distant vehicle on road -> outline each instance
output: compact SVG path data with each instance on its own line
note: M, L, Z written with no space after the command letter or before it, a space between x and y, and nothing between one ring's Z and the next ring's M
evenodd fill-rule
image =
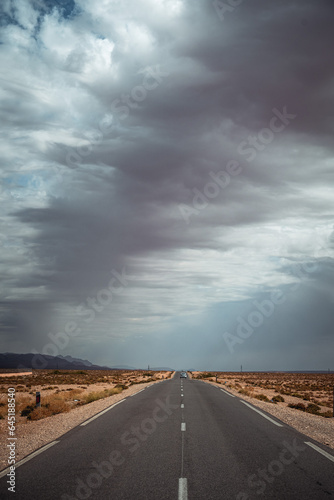
M187 373L183 371L180 373L180 378L187 378Z

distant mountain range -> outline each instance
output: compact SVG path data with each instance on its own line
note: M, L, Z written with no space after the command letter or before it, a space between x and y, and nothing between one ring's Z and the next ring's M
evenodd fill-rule
M79 370L77 369L93 370L110 369L109 367L96 365L86 360L70 357L72 356L53 356L29 353L25 354L9 353L0 354L0 368L4 369L25 369L30 368L41 369L66 369Z
M134 370L139 369L134 367L126 365L119 365L110 367L97 365L93 364L87 360L83 360L78 358L74 358L68 355L64 356L54 356L29 353L25 354L9 353L0 354L0 369L48 369L87 370L102 370L115 369ZM161 367L149 368L154 371L162 370L171 371L171 368Z

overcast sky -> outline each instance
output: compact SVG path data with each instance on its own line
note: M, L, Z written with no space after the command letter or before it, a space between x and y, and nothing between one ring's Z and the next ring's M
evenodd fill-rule
M332 0L235 0L216 2L209 0L2 0L1 5L0 83L1 141L1 287L0 300L1 352L34 352L84 358L98 364L230 370L288 370L333 370L334 332L334 226L334 88L333 43L334 6Z

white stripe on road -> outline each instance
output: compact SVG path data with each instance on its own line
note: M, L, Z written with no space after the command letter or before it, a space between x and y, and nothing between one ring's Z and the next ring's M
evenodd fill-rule
M178 498L178 500L188 500L187 487L187 479L185 478L179 478Z
M246 405L250 408L258 413L271 422L277 426L282 427L283 427L283 425L277 422L263 413L259 410L246 402L242 400L241 401L242 403Z
M132 397L138 394L146 389L148 387L146 387L137 392L129 396L130 397Z
M109 407L102 411L96 415L92 417L88 420L84 422L81 424L79 425L83 426L87 425L89 423L100 416L108 411L117 405L125 401L125 399L121 400Z
M17 468L30 460L41 453L59 442L60 441L54 441L46 445L40 449L34 452L28 456L23 459L19 461L15 464L15 468ZM0 478L4 476L10 471L10 467L9 467L0 472Z
M223 389L220 389L221 391L228 395L232 397L236 397L235 396L228 392Z
M184 423L181 423L181 431L186 431L186 423L182 422Z
M328 453L317 446L310 442L305 442L305 444L306 444L314 449L333 462L334 462L334 456Z
M181 408L184 408L184 404L181 404Z

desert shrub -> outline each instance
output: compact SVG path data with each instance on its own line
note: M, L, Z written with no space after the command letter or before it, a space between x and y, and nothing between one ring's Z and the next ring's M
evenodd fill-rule
M206 373L202 373L198 374L195 378L200 379L214 377L214 375L210 372Z
M248 396L250 396L250 394L251 394L249 390L245 389L244 390L243 388L239 390L238 393Z
M52 415L52 413L50 409L45 407L39 407L41 408L36 408L27 416L28 420L30 420L34 421L42 419L48 417Z
M16 407L15 409L17 413L20 413L27 405L31 405L34 404L34 398L30 396L22 395L23 396L19 396L16 401Z
M107 389L103 391L97 392L93 392L89 393L82 398L82 404L87 404L91 402L117 394L121 393L123 389L123 388L119 386L111 389Z
M302 394L298 393L291 393L291 396L294 397L303 399L304 397Z
M314 414L319 414L320 408L321 407L315 404L311 403L307 405L306 412Z
M117 386L113 388L108 390L108 396L118 394L122 392L123 391L123 387ZM128 387L126 386L124 388L125 389Z
M255 398L260 400L263 401L269 402L269 400L267 396L263 394L258 394L254 396Z
M271 399L275 402L283 402L285 401L283 397L281 395L277 395L275 396Z
M76 388L72 388L68 389L60 390L62 391L56 390L55 394L46 396L43 398L43 402L47 404L48 404L54 401L68 401L74 399L83 392L82 389Z
M115 387L115 389L119 389L119 388L123 390L127 389L128 386L125 384L117 384Z
M69 405L63 400L57 399L46 404L42 407L46 408L51 411L51 415L52 415L69 411L70 409Z
M333 416L333 412L331 411L325 411L327 412L319 413L319 415L321 415L323 417L328 418L332 418Z
M92 392L88 394L84 396L84 397L82 400L84 404L87 404L91 402L96 401L103 398L107 396L104 392Z
M29 416L34 409L35 409L35 405L28 405L21 411L21 415L22 417Z
M302 411L306 411L306 407L303 403L299 403L293 404L295 403L290 403L289 402L288 407L297 409Z
M71 397L69 398L76 397L82 393L84 391L80 388L72 388L74 389L70 389L67 396Z

